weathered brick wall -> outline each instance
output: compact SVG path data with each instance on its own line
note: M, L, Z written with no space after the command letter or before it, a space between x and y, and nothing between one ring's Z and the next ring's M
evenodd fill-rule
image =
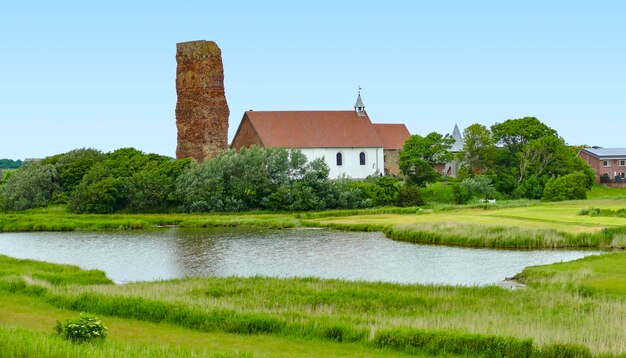
M176 120L178 132L178 141L176 153L177 159L192 158L199 162L214 157L227 147L228 124L229 110L225 96L223 67L220 48L213 41L191 41L177 44L176 58L177 62L176 87L178 98L176 108Z
M384 165L385 175L390 176L400 177L401 173L399 167L399 154L400 150L394 149L384 149Z
M241 123L237 133L231 145L232 148L238 150L243 147L249 147L255 145L262 147L263 145L258 135L251 124L250 119L249 121L245 116Z

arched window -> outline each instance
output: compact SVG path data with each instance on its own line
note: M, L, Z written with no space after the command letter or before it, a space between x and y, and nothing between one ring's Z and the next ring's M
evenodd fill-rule
M366 165L366 156L365 152L361 152L359 156L360 165Z
M342 153L340 152L339 151L336 155L336 165L338 166L342 166L343 159L342 157Z

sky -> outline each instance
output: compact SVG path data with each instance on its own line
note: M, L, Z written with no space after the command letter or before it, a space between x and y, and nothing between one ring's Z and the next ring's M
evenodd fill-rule
M176 136L175 105L176 43L195 40L213 40L221 47L225 74L225 92L230 109L229 142L233 137L245 110L353 110L359 85L367 112L374 123L404 123L412 134L450 133L456 123L462 129L476 122L488 126L510 119L534 116L557 131L568 144L626 148L626 2L614 1L324 1L115 1L53 1L5 0L0 5L0 159L40 158L87 146L107 152L124 147L134 147L148 153L175 156Z

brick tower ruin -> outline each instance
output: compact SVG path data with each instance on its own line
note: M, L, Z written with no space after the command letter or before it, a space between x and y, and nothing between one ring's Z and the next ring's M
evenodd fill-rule
M220 48L212 41L192 41L177 44L176 58L177 62L176 85L177 94L176 117L178 136L176 155L177 159L190 158L200 162L214 157L227 148L227 141L229 110L225 96L223 68Z

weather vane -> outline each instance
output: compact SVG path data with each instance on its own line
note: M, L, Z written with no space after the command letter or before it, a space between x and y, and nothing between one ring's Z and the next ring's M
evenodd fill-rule
M360 93L362 88L359 84L358 89L358 93L360 96Z

